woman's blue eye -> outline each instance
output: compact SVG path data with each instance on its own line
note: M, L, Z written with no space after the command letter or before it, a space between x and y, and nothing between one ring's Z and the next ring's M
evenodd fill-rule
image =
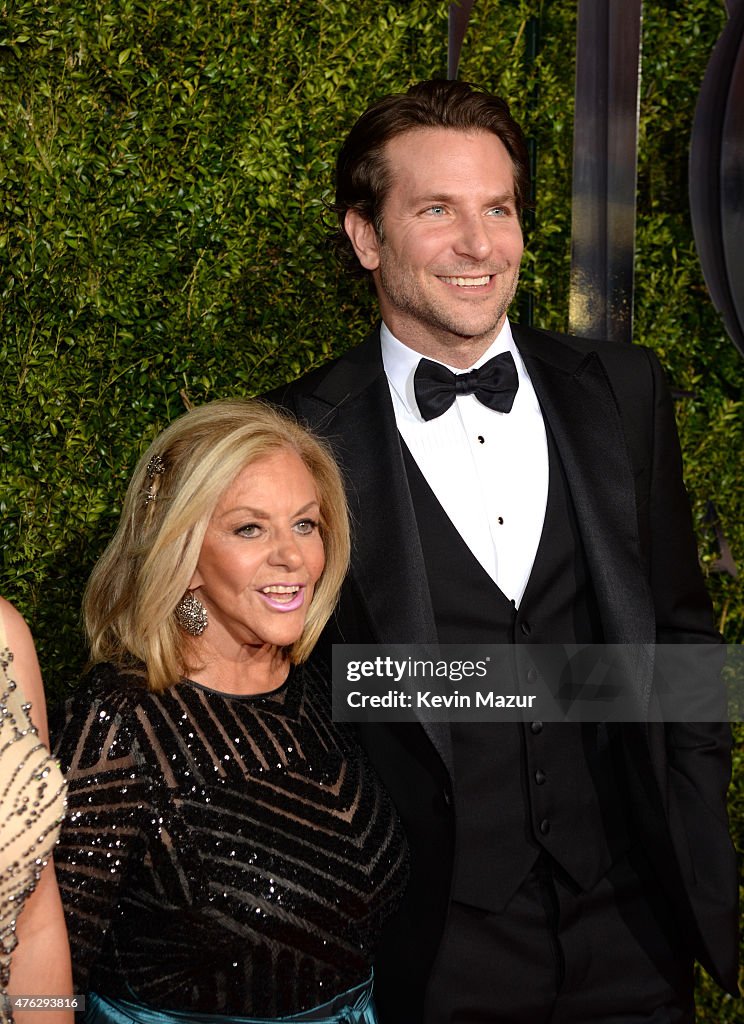
M248 537L252 537L256 536L260 529L257 524L246 524L238 529L236 532L237 534Z

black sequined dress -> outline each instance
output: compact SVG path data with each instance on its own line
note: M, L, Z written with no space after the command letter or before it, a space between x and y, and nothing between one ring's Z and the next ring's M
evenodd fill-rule
M331 722L329 679L310 666L293 668L284 686L266 695L233 697L184 680L160 695L147 692L136 676L101 664L67 704L56 747L67 774L69 811L55 859L70 934L76 987L169 1010L265 1017L289 1016L321 1003L368 978L378 931L397 904L407 877L406 845L393 805L346 727Z

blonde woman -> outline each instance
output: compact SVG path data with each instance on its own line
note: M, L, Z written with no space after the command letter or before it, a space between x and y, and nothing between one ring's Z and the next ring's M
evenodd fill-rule
M0 825L0 1020L39 1024L69 1024L73 1021L69 949L51 855L65 807L64 784L58 765L50 758L43 685L32 638L24 620L12 605L0 597Z
M68 771L70 817L62 835L58 857L60 883L68 917L77 987L88 994L87 1022L165 1024L171 1022L356 1021L374 1024L370 973L374 945L382 924L397 903L406 875L406 849L394 808L350 734L331 720L330 679L305 661L332 611L348 565L349 537L343 486L336 466L323 447L295 423L258 402L227 401L208 404L173 422L143 456L129 488L118 531L91 577L84 604L94 668L69 707L58 747Z

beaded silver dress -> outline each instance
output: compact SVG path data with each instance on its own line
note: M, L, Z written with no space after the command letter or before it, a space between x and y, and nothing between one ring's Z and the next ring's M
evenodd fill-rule
M26 703L12 673L13 655L7 645L4 624L0 614L0 1019L3 1024L13 1020L5 998L9 978L12 953L17 944L16 922L25 900L33 891L56 843L65 809L65 784L61 770L39 738L29 716L30 704Z

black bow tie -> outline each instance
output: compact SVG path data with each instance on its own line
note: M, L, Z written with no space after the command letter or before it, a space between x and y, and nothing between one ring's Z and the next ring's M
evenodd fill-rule
M487 361L481 367L465 373L456 374L440 364L424 358L420 360L414 375L414 392L422 419L429 421L444 413L454 402L456 395L473 393L481 403L496 411L507 413L511 411L518 388L518 375L512 353L503 352Z

